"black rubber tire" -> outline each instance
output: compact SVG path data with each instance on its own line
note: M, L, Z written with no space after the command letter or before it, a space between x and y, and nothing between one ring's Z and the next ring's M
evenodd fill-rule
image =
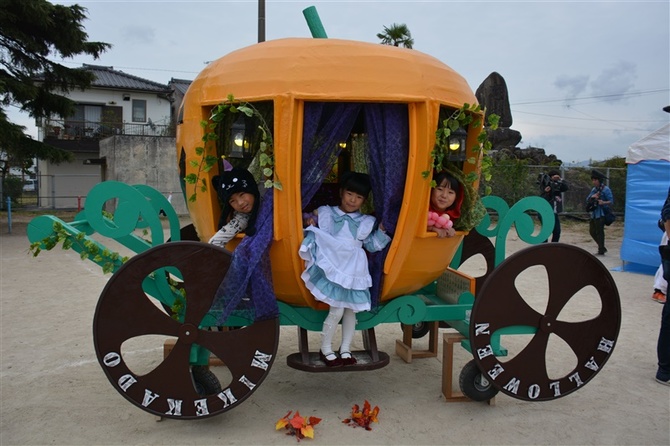
M415 339L421 338L428 334L430 330L430 325L428 322L423 321L412 325L412 338Z
M416 339L424 337L430 330L430 326L429 323L423 321L412 325L412 339ZM406 325L401 323L401 329L402 331Z
M192 374L194 382L194 386L198 394L202 396L220 393L222 390L220 382L213 372L206 366L192 366Z
M474 360L470 360L463 368L459 377L459 385L463 394L472 400L477 401L487 401L493 398L498 392L498 391L486 377L482 374Z

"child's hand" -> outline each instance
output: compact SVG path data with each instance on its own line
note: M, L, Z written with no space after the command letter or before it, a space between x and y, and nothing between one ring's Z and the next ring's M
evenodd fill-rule
M434 232L437 234L437 238L442 238L451 237L455 235L455 231L453 227L445 228L438 228L436 227L432 226L428 228L429 231Z
M447 237L447 231L446 229L438 228L434 226L430 226L427 231L434 232L437 234L437 238L442 238Z
M312 225L316 227L318 219L317 212L316 210L312 212L314 213L303 213L303 226L308 226Z

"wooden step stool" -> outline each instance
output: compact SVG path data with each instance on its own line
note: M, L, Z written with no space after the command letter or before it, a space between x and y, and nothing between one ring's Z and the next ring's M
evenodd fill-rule
M442 392L447 402L473 401L458 391L453 391L453 362L454 344L466 338L458 332L448 332L443 334L443 351L442 374ZM495 397L494 397L487 401L489 405L495 405Z

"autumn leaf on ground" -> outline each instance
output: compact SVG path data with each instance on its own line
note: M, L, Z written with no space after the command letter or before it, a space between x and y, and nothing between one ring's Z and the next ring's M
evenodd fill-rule
M380 410L378 406L376 406L372 409L370 404L366 399L362 411L356 403L352 408L351 417L343 420L342 422L353 427L362 427L367 430L371 430L370 424L373 422L378 422L378 415Z
M284 417L276 422L276 430L284 428L287 430L286 435L296 436L297 442L304 438L314 438L314 426L318 424L321 420L320 418L316 417L303 418L297 410L293 417L291 417L292 411L289 411Z

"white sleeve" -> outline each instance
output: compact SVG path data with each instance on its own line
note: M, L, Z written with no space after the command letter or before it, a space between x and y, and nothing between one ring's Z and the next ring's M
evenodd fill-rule
M223 247L239 233L244 231L248 224L249 218L249 214L235 212L232 219L211 237L208 243L218 246Z

